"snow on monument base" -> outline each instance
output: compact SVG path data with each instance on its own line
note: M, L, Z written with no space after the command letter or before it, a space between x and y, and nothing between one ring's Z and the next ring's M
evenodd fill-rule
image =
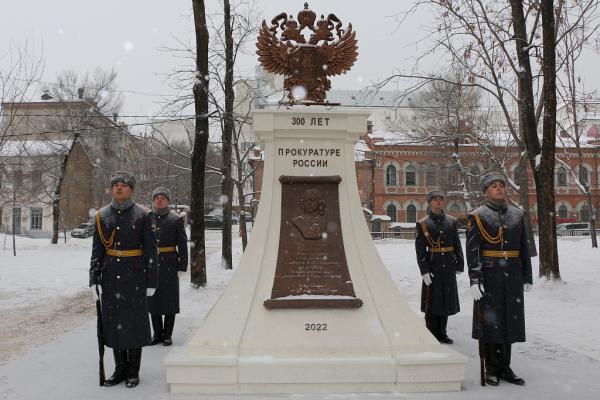
M391 279L372 242L359 199L354 164L354 142L365 131L368 112L354 109L328 109L312 106L277 110L258 110L254 116L254 131L265 152L264 176L259 209L250 241L237 269L224 293L185 346L173 348L165 360L167 380L173 393L310 393L453 391L460 390L466 366L466 357L438 343L426 328L422 317L415 314ZM282 216L291 205L286 203L282 211L282 177L339 177L339 214L343 251L353 293L357 300L352 308L294 308L269 309L264 306L272 300L280 245L290 246L290 238L279 238L282 231ZM330 239L338 230L337 224L327 223ZM402 260L408 268L416 268L413 260ZM305 300L298 296L293 302L302 305ZM282 297L274 300L280 306ZM329 209L338 207L330 203Z

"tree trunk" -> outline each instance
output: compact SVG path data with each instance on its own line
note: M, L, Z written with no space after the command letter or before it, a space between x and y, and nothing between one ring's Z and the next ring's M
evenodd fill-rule
M591 193L590 186L588 186L586 195L587 199L587 203L588 209L590 213L590 221L589 219L590 227L590 233L592 244L592 248L598 248L597 240L595 223L596 217L596 213L593 205Z
M16 239L15 235L16 227L15 218L16 198L16 189L17 188L13 187L13 201L12 222L12 228L13 226L12 233L13 254L13 256L16 256Z
M245 196L243 192L243 184L240 178L236 183L238 194L238 200L240 205L239 222L240 235L242 240L242 246L244 252L247 245L247 228L245 216L246 215L245 204ZM242 173L240 171L237 177L241 178Z
M527 158L524 156L520 158L518 167L521 172L520 174L518 183L519 187L519 201L524 213L524 218L527 231L529 248L529 253L531 257L535 257L538 255L533 228L531 222L531 218L529 196L529 184L527 162ZM525 149L519 149L519 153L522 154Z
M78 140L80 134L76 133L73 136L73 141L70 146L61 163L58 178L53 197L52 206L53 225L53 229L51 241L52 244L57 244L58 242L59 229L60 213L60 201L62 194L62 184L64 180L67 168L68 162Z
M229 0L224 0L225 51L225 76L224 81L225 99L224 124L222 138L222 192L223 214L222 247L222 259L223 267L227 269L232 269L232 198L233 194L232 167L232 139L234 127L233 110L234 95L233 84L233 40L231 24L230 8L230 4Z
M209 87L208 54L209 36L206 21L204 0L192 0L194 16L196 47L196 77L193 89L195 108L194 142L192 151L191 164L192 169L190 222L191 238L192 242L190 254L191 265L190 270L191 285L196 288L206 286L207 281L206 270L206 262L204 220L204 189L207 147L208 149L209 130L208 111L209 97L208 93Z
M557 105L556 94L556 54L555 33L554 0L541 0L543 48L544 103L542 151L538 181L540 185L536 186L538 195L538 204L542 206L538 213L553 216L545 219L540 227L540 276L560 280L560 275L557 245L556 228L554 186L554 177L556 134L556 109Z
M556 105L556 84L554 26L552 0L542 0L542 18L544 53L543 69L544 81L544 105L543 142L540 146L537 129L527 31L522 0L510 0L513 22L516 51L519 63L518 82L519 99L518 103L520 127L527 151L528 159L533 172L536 185L537 209L539 236L540 276L560 280L556 235L556 226L554 196L554 173Z

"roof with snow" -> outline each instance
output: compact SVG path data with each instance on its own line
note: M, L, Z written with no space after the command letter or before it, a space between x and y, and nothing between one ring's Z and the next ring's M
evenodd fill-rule
M372 221L391 221L391 217L390 217L387 215L372 215L371 220Z

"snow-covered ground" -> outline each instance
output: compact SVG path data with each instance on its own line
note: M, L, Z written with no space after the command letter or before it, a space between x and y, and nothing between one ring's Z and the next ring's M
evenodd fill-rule
M600 365L600 344L597 337L600 332L600 250L590 248L589 238L561 238L559 242L562 282L556 283L537 280L525 299L528 341L514 346L513 364L515 371L528 380L524 388L503 383L497 388L479 386L476 342L470 338L471 308L467 276L461 275L459 282L459 293L462 312L450 318L448 333L455 341L454 348L469 357L466 379L462 391L457 393L417 394L294 395L278 396L187 396L168 393L162 361L170 348L159 346L145 348L142 360L141 385L132 391L121 385L114 388L97 387L97 357L93 296L87 286L91 239L73 239L55 246L49 245L47 239L17 238L17 256L13 258L10 239L3 248L4 236L0 236L0 399L180 399L194 398L291 399L530 399L598 399L598 372ZM178 315L174 335L175 344L182 344L203 319L227 284L233 272L220 267L220 231L207 231L208 264L208 286L198 291L183 283L189 281L189 274L182 275L182 313ZM421 279L416 266L412 240L376 241L377 247L394 281L417 313ZM236 238L234 249L235 264L241 255L241 242ZM105 361L107 373L112 373L112 356L108 351ZM537 272L537 258L533 269Z

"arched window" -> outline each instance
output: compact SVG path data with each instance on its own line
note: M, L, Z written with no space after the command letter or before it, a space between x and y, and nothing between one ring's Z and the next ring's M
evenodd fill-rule
M565 205L561 205L559 208L559 218L563 219L568 218L568 210L566 206Z
M395 186L397 185L396 174L396 170L395 166L391 165L389 165L386 169L386 186Z
M426 186L430 187L431 186L437 186L437 174L436 167L433 165L429 165L428 167L427 165L425 176Z
M455 187L459 184L460 180L459 176L459 172L456 166L454 165L447 169L448 177L448 182L449 186L454 188Z
M450 207L449 211L455 214L460 212L460 207L456 204L452 204Z
M397 222L397 209L395 205L393 204L389 204L386 209L386 215L390 217L391 219L390 223L391 222Z
M517 165L514 170L513 173L513 179L517 185L520 185L520 181L522 174L521 166Z
M557 171L557 185L560 186L567 186L567 175L566 171L563 167L559 167Z
M477 166L473 166L472 168L471 166L469 180L471 185L477 186L479 184L480 176L480 171L478 167Z
M580 210L579 215L580 213L580 222L588 222L590 219L590 214L587 205L583 205Z
M406 167L405 176L405 186L416 186L417 182L416 175L416 171L414 167L410 165Z
M408 206L406 212L406 218L407 222L416 222L416 213L417 211L415 206L411 204L411 205Z
M581 168L579 170L579 180L582 185L587 187L588 185L588 183L589 173L587 168L583 166L581 166Z

